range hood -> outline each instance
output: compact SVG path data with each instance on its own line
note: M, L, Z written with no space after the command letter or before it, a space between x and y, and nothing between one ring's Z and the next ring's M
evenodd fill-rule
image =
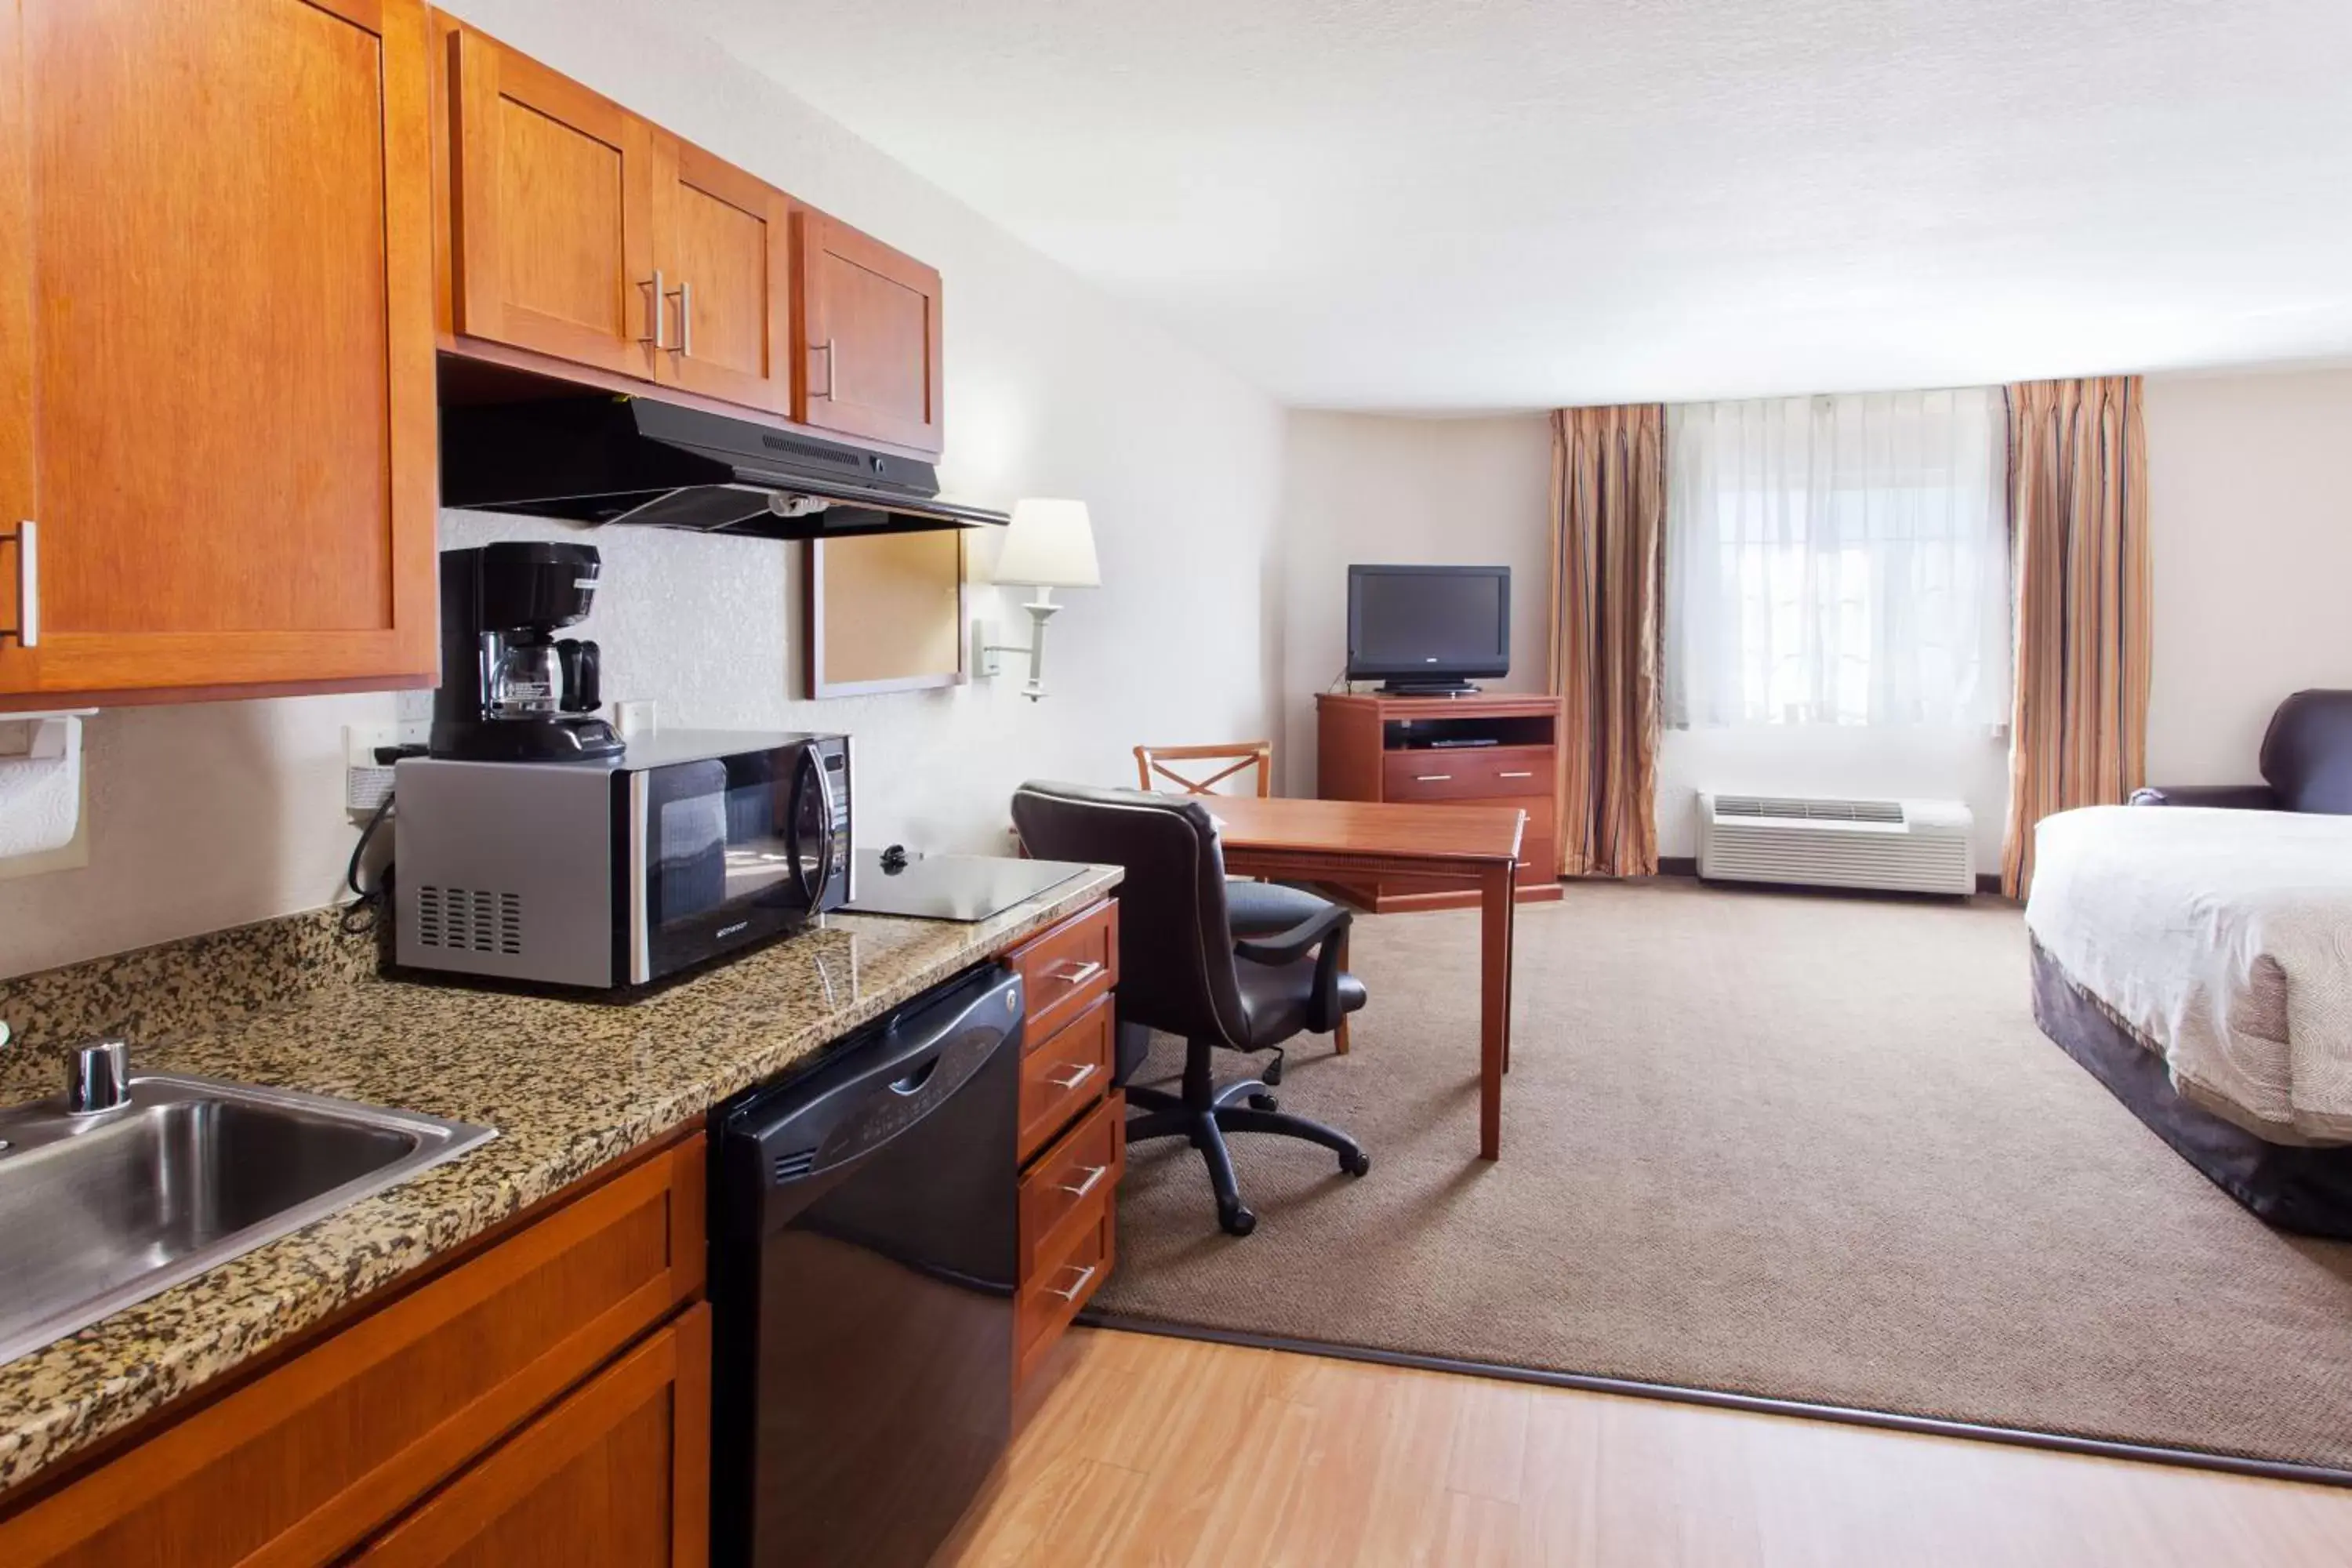
M441 410L442 505L598 523L650 525L778 539L824 539L1006 524L1005 513L939 499L935 470L929 463L645 397L581 394L501 403L446 405Z

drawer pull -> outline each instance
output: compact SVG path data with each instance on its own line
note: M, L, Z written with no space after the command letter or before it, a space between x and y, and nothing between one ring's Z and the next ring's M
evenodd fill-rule
M1083 986L1106 970L1102 962L1089 960L1078 963L1065 962L1050 967L1046 973L1073 989Z
M656 350L666 350L668 346L665 338L667 302L671 293L667 289L664 269L656 268L648 284L651 298L648 309L650 334L639 336L637 342L650 343Z
M36 648L39 643L39 629L37 523L30 519L20 521L14 533L0 533L0 542L14 541L17 555L17 624L12 627L0 627L0 638L14 637L22 648Z
M1099 1063L1070 1064L1073 1069L1064 1077L1046 1077L1044 1081L1053 1088L1064 1091L1074 1090L1086 1082L1099 1069Z
M1506 771L1500 773L1498 776L1505 779L1524 778L1530 778L1535 776L1532 771Z
M1416 782L1450 782L1454 776L1445 773L1437 774L1429 774L1416 775Z
M1097 1265L1087 1265L1080 1269L1076 1279L1066 1290L1047 1287L1045 1292L1066 1302L1073 1302L1084 1292L1097 1272ZM1064 1265L1065 1269L1073 1266Z
M1074 1184L1061 1184L1060 1190L1076 1199L1083 1199L1097 1186L1110 1168L1107 1165L1097 1165L1087 1168L1087 1173L1083 1181Z

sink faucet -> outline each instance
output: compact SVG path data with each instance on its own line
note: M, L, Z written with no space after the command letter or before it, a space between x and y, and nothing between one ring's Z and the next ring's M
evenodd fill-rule
M128 1101L130 1079L127 1042L119 1038L105 1038L79 1047L69 1064L66 1094L67 1109L73 1115L86 1115L115 1109Z

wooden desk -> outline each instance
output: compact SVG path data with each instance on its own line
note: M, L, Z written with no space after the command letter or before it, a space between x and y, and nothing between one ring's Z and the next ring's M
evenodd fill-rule
M1233 874L1346 883L1391 879L1476 889L1482 915L1480 1064L1480 1156L1490 1161L1499 1157L1501 1081L1509 1066L1509 1019L1515 900L1512 893L1527 814L1517 808L1220 796L1204 802L1218 822L1226 867Z

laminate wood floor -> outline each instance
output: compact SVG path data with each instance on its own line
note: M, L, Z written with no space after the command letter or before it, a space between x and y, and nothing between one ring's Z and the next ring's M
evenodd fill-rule
M1742 1567L1893 1568L1916 1564L2049 1568L2290 1568L2352 1563L2352 1491L1695 1406L1125 1332L1075 1331L1069 1366L934 1568L1006 1564L1515 1564L1559 1568Z

